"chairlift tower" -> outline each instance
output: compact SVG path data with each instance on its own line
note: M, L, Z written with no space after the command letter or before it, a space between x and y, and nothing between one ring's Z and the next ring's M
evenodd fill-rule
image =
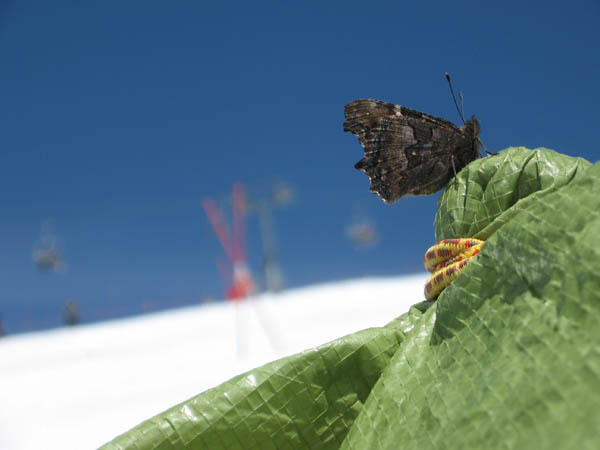
M282 290L284 286L284 280L281 269L278 262L276 237L272 218L274 209L285 206L291 202L292 198L292 191L287 185L280 183L273 187L270 198L263 198L253 201L250 205L251 210L257 214L261 236L263 255L263 273L267 290L271 292L278 292Z

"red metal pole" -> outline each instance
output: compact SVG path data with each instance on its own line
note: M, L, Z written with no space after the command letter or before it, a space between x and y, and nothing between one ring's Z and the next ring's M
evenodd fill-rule
M228 226L221 212L212 198L207 197L203 201L203 206L218 238L222 245L228 257L233 264L235 261L234 255L235 256Z
M234 264L245 260L245 222L246 204L245 191L243 185L240 183L235 183L233 187L233 253L234 257L233 262Z

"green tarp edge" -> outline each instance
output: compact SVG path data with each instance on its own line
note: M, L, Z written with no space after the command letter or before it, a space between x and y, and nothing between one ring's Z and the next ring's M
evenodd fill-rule
M423 302L385 327L365 330L248 372L172 408L125 433L102 448L114 450L185 449L267 449L478 448L597 448L600 443L600 346L600 279L597 269L600 265L600 167L544 149L510 148L496 156L475 161L450 182L437 207L436 237L489 237L480 254L434 304Z
M386 327L364 330L302 353L275 361L236 377L220 386L205 392L145 422L102 448L108 449L212 449L247 448L277 449L282 448L338 448L374 385L409 331L420 321L422 311L413 307L410 312L395 320Z

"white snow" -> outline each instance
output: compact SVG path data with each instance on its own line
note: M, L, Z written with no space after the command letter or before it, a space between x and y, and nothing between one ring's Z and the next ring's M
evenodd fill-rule
M249 369L366 328L384 325L406 311L423 298L423 288L427 274L404 277L352 280L289 290L276 295L264 294L241 303L221 302L120 320L6 337L0 340L0 450L74 449L94 449L143 421L170 407Z

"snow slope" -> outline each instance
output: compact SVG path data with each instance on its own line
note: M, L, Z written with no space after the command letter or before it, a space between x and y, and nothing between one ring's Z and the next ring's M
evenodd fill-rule
M408 310L409 306L423 299L423 288L427 274L405 277L353 280L289 290L277 295L265 294L238 304L221 302L115 321L7 337L0 340L0 450L56 449L93 449L150 417L240 373L275 359L301 351L368 327L381 326Z

